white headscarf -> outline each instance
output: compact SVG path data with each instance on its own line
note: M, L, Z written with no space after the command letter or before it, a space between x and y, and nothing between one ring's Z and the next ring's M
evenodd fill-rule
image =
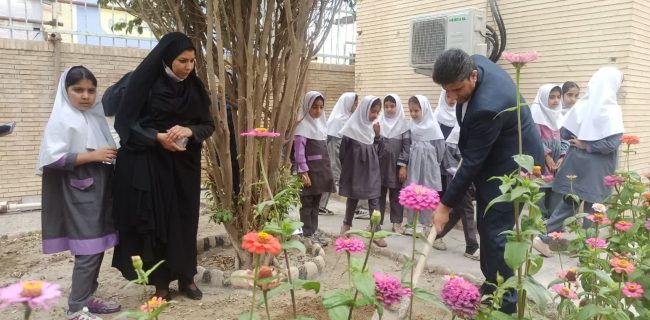
M111 135L103 110L100 97L97 97L95 104L89 109L85 111L81 111L71 105L65 86L65 80L70 68L61 75L51 115L46 126L41 144L36 173L41 176L44 167L61 159L66 153L83 153L105 147L116 147L115 143Z
M391 118L387 117L384 111L379 117L380 129L380 134L384 137L389 138L394 138L400 136L409 129L407 121L406 121L402 103L399 96L396 94L388 94L384 99L390 95L396 102L396 114Z
M357 96L355 92L347 92L342 94L336 103L327 121L327 134L336 137L340 138L341 137L339 133L345 124L352 114L352 107Z
M446 143L455 144L457 145L459 141L460 129L460 125L456 124L448 136L446 140Z
M310 139L319 140L327 140L327 131L326 116L323 112L319 118L313 118L309 113L309 111L316 98L320 97L324 99L323 95L319 92L315 91L310 91L305 94L301 109L298 115L298 124L295 130L295 135L303 136Z
M440 123L447 127L453 127L457 124L456 111L455 109L456 105L451 106L446 102L446 90L442 89L440 95L438 105L434 112L434 118Z
M621 109L617 101L617 93L621 85L623 79L623 75L621 71L615 67L607 66L599 69L591 78L588 84L587 92L571 109L567 114L563 126L574 134L579 140L590 141L596 141L617 134L624 133L624 128Z
M422 95L416 95L420 105L422 115L420 121L411 120L410 125L411 135L411 139L415 141L427 141L443 139L445 138L437 122L434 118L430 103L426 97Z
M549 95L554 88L560 88L560 97L561 95L561 88L554 84L544 84L539 89L536 97L531 107L531 111L533 119L536 124L544 125L555 131L560 129L562 127L563 117L561 105L558 105L555 109L551 109L549 105Z
M350 118L339 132L341 136L346 136L359 142L366 144L373 144L375 134L373 127L373 121L369 120L370 107L375 100L379 100L379 98L375 96L365 96L359 104L358 109L354 112Z

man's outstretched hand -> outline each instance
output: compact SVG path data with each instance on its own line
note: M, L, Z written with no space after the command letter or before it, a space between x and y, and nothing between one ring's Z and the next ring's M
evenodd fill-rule
M447 206L442 203L441 202L433 213L432 216L433 223L436 229L437 234L441 234L446 224L448 223L449 219L449 215L451 208Z

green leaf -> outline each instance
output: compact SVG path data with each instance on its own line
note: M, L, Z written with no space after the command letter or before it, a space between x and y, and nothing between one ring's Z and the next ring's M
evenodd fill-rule
M351 230L344 233L347 235L357 235L366 239L370 239L371 235L371 232L363 230Z
M544 313L546 309L547 302L548 296L548 290L545 288L532 277L529 276L524 280L523 287L527 293L527 297L534 301L539 308L542 313Z
M320 290L321 285L319 281L297 279L294 283L294 287L299 286L308 291L311 290L318 294Z
M271 299L277 295L292 288L291 284L287 282L283 282L285 283L282 283L278 286L272 289L267 292L267 300ZM263 303L263 299L257 302L259 304Z
M323 296L323 304L326 309L330 309L341 306L347 306L352 305L353 297L352 293L350 289L345 289L347 290L326 292ZM346 315L347 318L347 312Z
M566 199L572 199L574 202L579 203L581 202L579 197L577 195L573 194L567 194L563 197Z
M541 269L542 268L544 259L540 256L538 255L534 255L531 260L532 260L530 265L529 272L528 272L530 276L537 274Z
M262 231L275 235L282 235L283 233L283 232L282 228L275 223L269 223L265 225Z
M400 279L403 283L407 278L408 275L409 277L411 270L412 265L413 267L414 261L410 259L409 259L404 263L404 266L402 267Z
M576 320L585 320L592 319L598 315L602 312L604 308L600 306L593 304L587 304L587 305L581 308L576 316Z
M524 262L526 258L526 254L531 244L529 240L525 240L519 241L509 239L506 244L505 249L504 258L507 265L514 270L518 269Z
M282 224L282 229L285 235L286 236L290 237L295 231L296 230L300 228L305 224L299 221L295 221L290 219L285 219Z
M512 201L513 201L519 198L527 192L529 191L528 188L522 186L518 186L512 190L511 193L510 197Z
M330 320L346 320L348 317L349 312L350 308L347 306L336 306L338 307L330 308L328 310L328 316Z
M258 319L256 315L251 316L250 313L247 313L239 315L237 319L240 320L254 320Z
M161 260L151 268L145 272L145 274L147 277L154 271L163 263L165 262L165 260Z
M444 310L448 313L450 313L449 310L445 304L441 302L440 298L436 295L425 290L421 288L414 288L412 293L414 297L430 303L436 306L440 309Z
M392 236L401 236L401 234L397 233L380 230L380 231L375 232L374 237L375 240L378 240L386 238Z
M282 244L282 249L286 250L291 249L296 249L300 251L300 252L304 254L306 251L306 249L303 243L297 240L287 240L289 241L284 241Z
M534 163L534 159L532 156L523 154L519 154L513 156L514 161L528 172L531 173L533 172Z
M369 272L352 272L352 281L357 290L364 296L370 299L374 299L375 295L375 285L373 277Z
M507 194L503 194L495 198L491 201L490 202L486 208L484 214L487 213L490 208L495 204L503 202L511 202L511 197L510 193L505 193Z
M503 110L493 117L495 118L491 119L493 120L500 116L502 113L515 111L517 110L517 106L513 106L515 107L511 107Z

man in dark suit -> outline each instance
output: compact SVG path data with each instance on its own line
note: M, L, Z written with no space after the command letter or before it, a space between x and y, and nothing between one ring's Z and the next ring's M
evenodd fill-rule
M504 253L506 238L501 233L514 227L514 208L512 203L501 203L494 205L486 212L485 210L489 202L501 194L499 189L500 181L496 180L487 181L490 177L508 175L519 168L512 157L518 153L518 129L516 112L501 112L516 105L516 87L511 78L502 68L485 57L477 55L471 56L459 49L451 49L442 53L435 62L433 73L433 81L444 88L448 97L457 100L456 115L461 128L459 142L459 147L463 159L457 172L442 198L441 203L433 215L434 225L439 233L449 219L449 212L462 198L472 182L476 186L477 222L481 245L480 258L481 269L487 281L481 288L482 294L490 294L495 289L486 283L496 283L497 273L507 279L513 275L513 271L505 264ZM523 148L524 154L532 155L538 165L543 163L543 146L538 132L532 118L529 108L522 108L521 117ZM516 311L516 292L505 296L501 311L512 314Z

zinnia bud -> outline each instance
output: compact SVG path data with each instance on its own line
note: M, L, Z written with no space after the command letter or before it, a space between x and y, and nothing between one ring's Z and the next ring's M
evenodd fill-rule
M143 267L143 262L140 256L133 256L131 257L133 266L136 270L141 270Z
M374 210L371 217L371 224L374 226L378 225L380 223L381 219L381 214L378 210Z
M542 175L542 170L541 166L534 166L533 169L533 175L537 177L541 177Z

